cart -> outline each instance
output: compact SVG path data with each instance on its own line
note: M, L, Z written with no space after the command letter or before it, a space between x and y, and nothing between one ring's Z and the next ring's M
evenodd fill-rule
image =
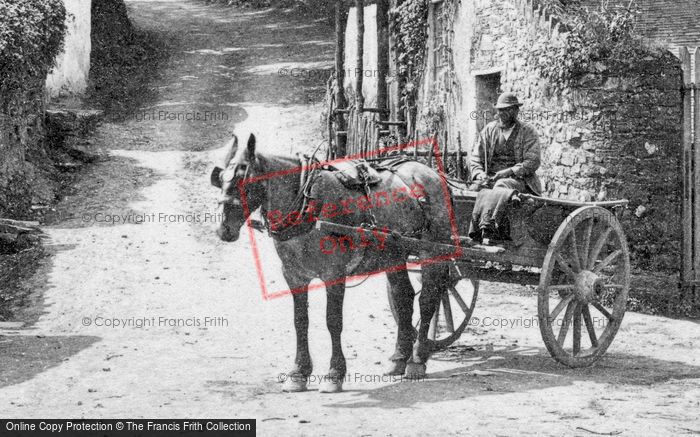
M520 207L509 208L512 241L496 246L485 246L468 242L466 238L477 193L468 191L465 184L451 183L455 213L459 230L459 244L451 245L434 243L398 235L392 231L385 235L414 253L429 251L434 254L459 253L450 260L450 285L444 294L430 325L429 336L432 351L444 349L457 340L468 326L476 304L480 281L529 285L535 285L538 298L538 318L541 335L550 354L557 361L571 367L589 367L603 355L614 339L626 310L630 283L630 264L628 246L619 218L629 201L579 202L526 195L522 195ZM420 293L420 258L413 254L407 267L418 299ZM318 229L331 233L355 233L356 229L328 222L317 222ZM397 315L388 284L390 306L395 319Z

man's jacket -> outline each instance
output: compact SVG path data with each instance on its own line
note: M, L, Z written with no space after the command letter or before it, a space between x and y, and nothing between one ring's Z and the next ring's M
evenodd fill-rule
M537 195L542 194L542 184L535 173L540 165L540 148L538 135L535 129L528 124L518 121L519 129L514 130L513 135L517 135L514 141L514 152L516 164L511 168L516 178L522 179L530 190ZM492 160L494 150L498 141L504 141L498 121L493 121L483 129L474 145L470 160L471 178L475 179L479 174L490 174L489 166Z

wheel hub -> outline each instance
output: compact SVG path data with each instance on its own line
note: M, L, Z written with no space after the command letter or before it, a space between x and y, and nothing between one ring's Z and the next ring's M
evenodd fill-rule
M603 290L604 280L600 276L589 270L584 270L577 274L575 280L575 292L578 301L585 303L589 303L597 299Z

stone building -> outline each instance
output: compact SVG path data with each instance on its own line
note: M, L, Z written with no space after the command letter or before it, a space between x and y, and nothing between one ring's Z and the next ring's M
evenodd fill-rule
M627 198L631 206L622 218L630 244L637 286L644 285L652 292L655 288L678 289L683 234L681 219L683 200L683 133L682 74L678 48L700 46L700 10L696 0L636 0L640 13L636 28L642 35L649 53L636 58L599 62L574 82L562 88L543 78L523 42L536 35L557 44L567 31L564 20L545 6L550 0L430 0L428 4L428 34L425 61L418 97L417 120L408 120L416 138L436 136L441 144L453 151L460 146L465 154L469 152L478 133L494 116L493 105L499 93L509 91L517 93L524 104L520 117L535 127L540 134L542 149L542 165L539 171L547 196L582 201ZM373 32L374 12L373 5L365 8L365 70L376 70L376 36ZM346 32L346 48L352 49L355 23L352 9ZM389 79L392 114L398 113L394 77ZM608 0L607 7L624 8L629 6L629 0ZM601 0L580 0L585 7L601 8ZM346 51L346 65L355 66L354 51ZM366 98L374 102L374 88L363 86ZM351 96L353 81L346 76L346 89ZM448 161L448 169L454 172L457 163Z
M567 30L558 17L536 0L446 0L430 2L428 52L420 97L418 126L424 136L436 135L453 148L460 144L468 151L480 129L494 117L493 104L500 92L515 92L524 104L520 118L535 126L541 137L542 165L539 171L547 196L577 200L630 199L630 208L622 220L632 249L633 265L661 279L655 282L646 277L639 282L676 289L681 249L681 209L683 193L682 102L682 75L678 52L680 46L700 46L700 11L695 0L670 1L638 0L642 14L637 28L642 31L650 49L649 55L639 59L622 59L610 64L600 63L574 83L561 90L539 75L522 42L529 35L544 35L555 44ZM586 6L599 7L601 0L583 0Z

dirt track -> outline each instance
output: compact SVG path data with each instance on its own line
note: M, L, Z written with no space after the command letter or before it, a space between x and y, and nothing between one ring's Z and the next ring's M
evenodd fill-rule
M208 6L190 0L127 1L135 24L167 33L177 48L164 71L151 84L159 96L125 121L103 124L93 142L110 153L108 158L84 172L73 194L60 204L63 219L46 229L52 238L51 255L25 287L34 290L33 305L17 316L22 328L0 330L0 413L1 417L255 417L261 435L303 434L308 435L595 435L700 434L700 324L629 313L607 356L591 369L571 370L556 364L545 351L537 326L524 327L536 314L536 296L524 288L485 284L474 316L484 322L470 328L455 347L429 363L429 379L412 383L377 381L393 345L394 326L386 299L383 277L375 277L346 293L344 341L349 373L344 394L322 395L313 390L300 394L281 394L279 376L292 366L294 345L291 298L263 301L248 240L226 245L215 238L216 190L208 185L208 171L222 151L216 150L234 128L240 135L255 132L262 150L287 152L317 145L323 80L283 76L277 71L297 67L317 71L330 67L332 60L332 30L324 24L270 10L256 12ZM311 293L311 349L317 375L325 374L330 352L323 291ZM257 234L268 286L281 289L284 285L269 238ZM208 112L226 116L204 121L143 120L151 110L178 113ZM521 325L513 328L493 326L492 320L505 318ZM104 223L110 215L129 216L125 223ZM98 326L114 319L127 321L127 327ZM173 327L172 323L199 325Z

